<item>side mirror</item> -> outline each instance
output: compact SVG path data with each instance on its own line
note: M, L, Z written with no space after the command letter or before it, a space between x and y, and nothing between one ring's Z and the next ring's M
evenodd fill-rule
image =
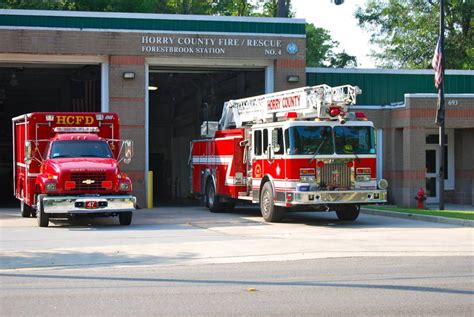
M270 143L268 146L267 152L267 156L268 160L273 160L274 156L274 150L272 145Z
M134 153L133 152L133 141L131 140L125 140L124 143L124 159L123 161L125 164L129 164L130 163Z
M32 159L32 146L31 141L26 141L25 144L24 150L25 158L24 160L26 165L29 165L31 163Z

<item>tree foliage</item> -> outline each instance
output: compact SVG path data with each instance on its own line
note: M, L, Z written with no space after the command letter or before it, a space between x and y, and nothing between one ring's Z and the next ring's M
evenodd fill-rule
M432 5L426 0L368 0L364 8L359 7L355 15L361 27L372 33L371 42L379 46L381 50L377 52L372 52L372 56L376 58L378 66L397 68L430 68L433 55L439 32L439 14L440 10L439 3ZM474 0L450 0L445 2L446 13L445 18L445 67L452 69L474 69Z

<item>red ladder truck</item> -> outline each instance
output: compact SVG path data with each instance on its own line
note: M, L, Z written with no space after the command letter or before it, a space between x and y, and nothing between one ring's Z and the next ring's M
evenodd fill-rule
M120 163L130 163L133 153L133 144L131 140L119 140L119 116L114 113L37 112L19 116L12 119L13 133L13 184L14 194L20 201L21 215L25 217L36 216L40 227L47 227L50 218L70 218L80 216L118 216L121 225L130 225L136 204L136 198L130 194L132 190L131 179L120 170Z
M236 201L248 201L259 205L264 220L270 222L280 221L288 209L310 209L316 211L336 211L338 219L354 221L359 215L360 205L386 203L388 181L376 178L376 136L374 126L361 112L349 112L349 106L356 103L356 95L362 93L358 87L347 85L335 87L319 85L311 87L306 87L226 102L220 122L204 122L201 128L202 139L191 141L190 162L193 193L204 198L205 205L213 212L232 210Z

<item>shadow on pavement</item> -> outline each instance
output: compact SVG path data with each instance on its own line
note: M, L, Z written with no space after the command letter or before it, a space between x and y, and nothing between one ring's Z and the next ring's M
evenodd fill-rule
M396 284L391 281L385 281L390 283L383 283L364 280L356 281L346 281L342 280L332 281L280 281L221 279L194 279L164 278L121 277L64 275L50 274L32 274L10 273L0 273L0 276L29 279L58 280L62 279L67 280L75 280L113 282L122 282L159 284L206 285L239 285L246 286L250 285L257 286L279 286L302 287L319 287L347 289L353 288L364 289L376 289L383 290L419 292L428 293L457 294L455 295L473 295L474 291L462 289L458 289L446 287L437 287ZM465 277L470 277L470 275L465 275Z
M138 264L143 265L160 263L161 264L167 264L182 263L183 260L193 258L196 254L188 252L182 253L175 257L161 256L141 255L137 256L122 254L118 251L115 253L89 252L64 252L56 251L51 253L45 252L24 252L13 255L1 255L0 269L38 268L63 267L68 266L81 267L79 266L98 267L113 265L117 265Z

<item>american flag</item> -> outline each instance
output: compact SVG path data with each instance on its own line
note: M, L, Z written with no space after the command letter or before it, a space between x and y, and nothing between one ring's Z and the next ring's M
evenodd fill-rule
M438 38L437 44L436 47L432 61L432 66L435 71L435 75L434 80L436 88L440 89L439 88L442 82L442 57L443 59L441 48L441 38Z

